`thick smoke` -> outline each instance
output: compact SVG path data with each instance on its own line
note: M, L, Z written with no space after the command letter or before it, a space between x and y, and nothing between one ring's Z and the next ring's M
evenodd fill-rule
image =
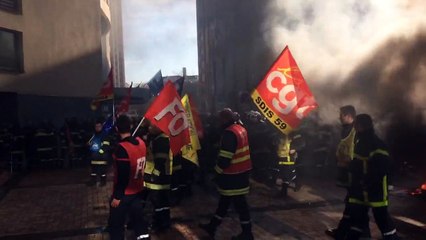
M289 46L320 106L320 117L327 122L336 121L339 106L346 104L354 104L358 111L371 114L375 120L380 134L386 138L397 158L404 161L419 160L426 155L420 146L425 146L426 105L426 93L426 24L426 4L422 1L394 0L372 1L365 0L341 1L336 0L320 1L272 0L269 6L270 11L264 26L266 38L270 38L276 54L286 45Z
M375 96L376 89L368 88L385 84L389 88L395 85L401 86L400 81L393 83L397 77L392 74L406 75L408 73L396 73L394 67L399 67L403 71L409 68L413 77L417 74L421 74L421 61L417 61L418 65L405 68L399 65L408 61L403 57L419 57L408 54L410 46L417 47L413 42L417 41L421 46L421 32L425 30L426 24L426 4L421 1L390 0L376 1L361 0L345 1L332 0L324 1L302 1L290 0L284 1L272 0L269 5L269 14L264 26L266 38L270 39L277 54L286 44L290 47L300 67L320 104L322 118L326 120L336 119L337 108L343 103L358 105L363 97L374 96L381 101L373 103L374 109L357 106L362 111L372 111L376 114L382 115L378 108L383 108L382 103L387 101L385 91L380 90L379 96ZM414 87L419 77L415 77L409 85L403 88L411 90L400 95L406 95L407 101L417 104L422 97L419 91L415 92ZM349 90L348 82L358 82L361 87ZM380 69L374 70L369 64L377 65ZM396 56L398 60L388 58ZM410 63L417 63L414 58ZM352 97L358 92L357 98ZM368 84L363 88L363 82ZM338 96L340 101L335 101ZM325 90L328 94L322 94Z

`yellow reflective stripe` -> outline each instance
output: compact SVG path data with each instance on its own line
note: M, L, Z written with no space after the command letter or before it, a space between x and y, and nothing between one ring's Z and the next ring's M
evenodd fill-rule
M51 133L42 133L40 132L35 134L36 138L38 136L52 136L55 134Z
M379 207L388 206L388 202L386 199L385 201L379 202L369 202L368 205L372 207Z
M178 166L173 166L173 171L180 170L182 169L182 165L176 165Z
M277 164L282 165L294 165L295 163L296 162L286 161L281 161Z
M220 174L223 173L223 169L222 169L218 166L216 165L214 168L216 172Z
M144 172L147 173L151 173L153 171L154 167L154 163L150 161L146 161L146 164Z
M99 152L101 154L105 153L104 152L104 150L100 149Z
M40 151L49 151L54 149L52 148L38 148L35 150Z
M155 138L155 139L162 138L170 138L168 136L163 133L161 134L156 137Z
M234 159L231 160L231 164L234 164L242 162L250 159L250 155L247 155L242 157Z
M354 158L357 158L361 160L368 160L368 157L364 157L360 155L356 154L354 154Z
M107 161L98 161L94 160L96 161L91 161L91 164L96 165L107 165Z
M156 184L145 182L144 181L144 186L149 189L156 190L166 190L170 189L170 184L163 184L165 185Z
M235 154L238 154L249 150L249 146L246 146L242 148L236 150Z
M153 174L157 176L161 175L160 174L160 171L156 169L154 169L152 173Z
M249 190L249 187L245 187L247 188L238 189L226 190L219 188L218 189L219 193L223 195L228 196L241 195L248 194Z
M110 145L110 142L108 141L103 141L102 144L105 145Z
M378 149L374 151L369 154L369 157L371 157L376 154L383 154L381 155L389 156L389 154L386 150L380 149Z
M220 157L229 158L231 159L233 157L234 153L228 151L222 150L220 150L219 155Z
M383 179L383 200L386 201L387 201L388 197L388 189L387 180L387 176L384 176Z
M355 198L349 198L349 203L357 204L373 207L379 207L388 206L388 202L387 200L379 202L367 202L359 200Z
M154 158L162 158L169 159L169 154L167 153L156 153L155 155L154 153Z

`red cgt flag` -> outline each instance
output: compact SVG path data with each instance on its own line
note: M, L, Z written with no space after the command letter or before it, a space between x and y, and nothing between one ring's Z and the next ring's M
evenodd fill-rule
M120 103L120 104L117 109L116 114L118 116L120 115L128 112L131 99L132 83L131 84L129 88L128 87L128 92L126 96L124 97Z
M170 148L174 156L179 153L182 147L190 143L189 124L184 108L182 105L181 100L173 83L167 82L165 86L159 94L146 112L145 117L164 132L164 133L170 137Z
M286 134L298 127L302 119L318 106L293 57L290 52L289 48L285 47L264 78L253 92L251 96L254 102L259 109L271 123L281 131Z

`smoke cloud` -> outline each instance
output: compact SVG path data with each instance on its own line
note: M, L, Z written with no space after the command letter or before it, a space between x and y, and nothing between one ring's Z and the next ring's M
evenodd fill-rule
M399 0L356 0L346 1L332 0L324 1L270 0L269 11L264 26L265 38L269 39L277 55L285 45L289 46L320 106L320 116L326 122L336 122L339 106L347 104L353 104L359 113L367 113L372 115L381 136L386 138L391 147L393 154L398 161L421 162L426 156L426 151L422 148L426 143L426 108L424 104L426 100L426 22L426 5L423 1Z
M367 112L377 117L382 117L389 114L406 110L407 105L412 109L421 107L420 103L425 101L425 96L419 88L425 87L424 43L426 28L426 4L421 1L395 0L385 0L379 1L359 0L343 1L333 0L323 1L271 0L269 6L269 13L266 17L265 26L265 37L271 40L274 51L278 53L285 45L289 45L305 77L312 89L321 107L321 115L324 120L329 121L336 119L338 107L342 104L354 104L360 112Z

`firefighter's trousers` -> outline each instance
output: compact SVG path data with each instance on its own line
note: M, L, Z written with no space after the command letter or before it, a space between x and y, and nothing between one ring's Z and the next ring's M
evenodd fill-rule
M146 189L142 192L144 192L143 197L145 201L150 200L152 204L154 209L152 227L154 229L164 229L169 227L171 223L170 222L170 202L169 197L170 193L170 189L158 190Z
M343 213L343 215L336 230L335 237L336 240L344 240L349 231L351 226L350 216L351 214L351 210L352 204L349 204L348 200L349 198L347 194L344 201L345 203L345 207ZM369 225L369 217L367 213L366 215L362 216L366 218L361 221L365 224L362 228L363 230L361 237L366 238L370 238L371 236Z
M135 233L135 236L148 236L148 227L146 222L143 216L143 203L141 194L134 194L132 195L126 195L121 199L120 203L116 208L110 207L110 213L108 221L108 229L111 240L124 240L124 228L125 222L128 215L133 225Z
M357 204L349 204L350 210L350 220L351 224L349 232L347 238L349 240L358 240L361 236L363 231L363 227L368 223L364 222L368 219L368 214L370 207L368 206ZM393 240L399 239L397 235L395 226L388 212L387 206L382 207L373 207L372 210L375 221L382 234L384 240Z
M107 169L108 168L107 161L103 161L101 162L103 163L97 163L101 161L92 161L91 164L91 177L95 182L99 176L102 179L100 180L104 180L106 179L106 175Z
M215 228L220 224L222 220L226 215L229 208L232 202L235 209L239 214L240 222L243 233L251 234L251 219L250 217L249 206L246 199L246 195L227 196L221 195L216 213L211 220L210 224Z

